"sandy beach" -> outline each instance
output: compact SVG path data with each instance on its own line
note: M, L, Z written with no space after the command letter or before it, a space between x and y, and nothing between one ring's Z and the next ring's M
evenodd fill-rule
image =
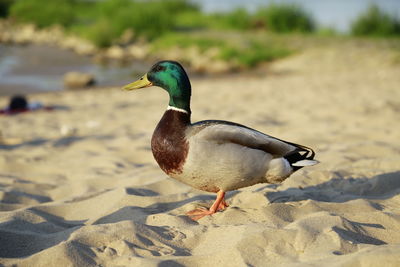
M167 177L159 168L151 153L150 142L152 133L167 106L167 93L156 87L127 93L118 88L38 94L30 96L30 100L58 106L54 111L39 111L12 116L0 116L0 266L400 266L400 53L390 49L380 49L365 44L357 45L344 43L340 45L327 45L296 54L253 72L226 77L192 80L192 120L219 119L237 122L277 137L314 148L320 164L299 170L280 185L261 184L227 193L228 209L195 222L184 215L195 207L211 205L216 195L196 190ZM2 97L0 106L5 107L9 99Z

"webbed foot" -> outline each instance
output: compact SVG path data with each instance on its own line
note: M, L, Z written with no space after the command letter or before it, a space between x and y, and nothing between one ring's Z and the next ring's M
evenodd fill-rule
M204 217L204 216L211 215L217 211L215 211L213 212L205 208L197 208L193 210L186 213L187 216L193 220L197 221L198 220Z
M224 200L225 192L221 190L217 193L217 197L210 209L202 208L197 208L193 210L186 213L191 219L196 221L208 215L212 215L218 211L222 211L223 210L229 206Z

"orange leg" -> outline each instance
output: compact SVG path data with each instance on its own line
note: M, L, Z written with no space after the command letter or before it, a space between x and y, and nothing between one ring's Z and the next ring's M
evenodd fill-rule
M229 207L229 206L223 198L221 202L219 205L217 210L220 211L224 210L225 208Z
M205 216L214 214L218 211L225 209L229 205L224 201L225 192L221 190L217 193L217 197L210 209L202 208L197 208L193 210L186 213L190 218L197 221L198 220Z

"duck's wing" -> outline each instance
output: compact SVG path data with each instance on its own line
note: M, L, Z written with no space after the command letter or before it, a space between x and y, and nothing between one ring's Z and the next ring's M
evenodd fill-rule
M213 141L220 144L227 143L233 143L255 149L262 150L276 157L288 157L296 155L300 152L304 152L301 156L302 159L313 159L315 154L313 150L307 147L279 139L242 125L227 121L213 120L209 120L205 121L201 121L191 125L188 136L195 136L202 139Z

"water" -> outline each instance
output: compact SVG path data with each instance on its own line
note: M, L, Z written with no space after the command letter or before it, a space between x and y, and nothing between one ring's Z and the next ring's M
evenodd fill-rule
M27 94L36 92L62 90L63 88L63 78L64 74L70 71L77 71L90 73L94 74L97 86L117 86L125 84L147 71L148 65L141 62L134 62L128 66L120 66L116 64L105 66L94 64L90 58L78 55L73 52L60 49L56 47L34 45L18 46L0 45L0 95L23 94Z

